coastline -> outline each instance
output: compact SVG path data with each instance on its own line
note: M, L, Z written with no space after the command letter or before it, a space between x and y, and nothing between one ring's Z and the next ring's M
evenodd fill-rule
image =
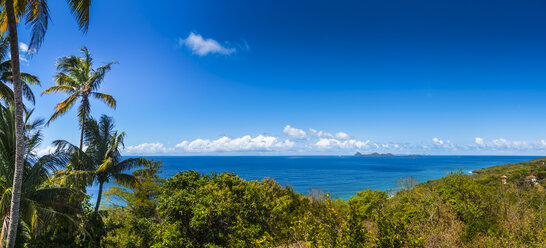
M321 191L312 191L308 194L301 194L270 179L257 180L246 180L233 173L219 173L205 174L191 170L180 172L164 181L157 191L159 208L155 207L163 218L157 222L160 233L171 233L188 226L194 216L205 220L204 224L194 227L190 225L188 230L198 230L204 233L210 233L210 225L223 225L227 228L215 229L218 235L240 238L246 244L253 242L253 247L284 247L281 245L311 247L318 242L337 248L340 242L346 242L340 247L354 247L355 242L363 245L357 247L404 247L408 244L417 247L501 247L507 244L512 247L544 247L546 240L544 203L546 178L546 156L520 162L496 165L481 169L479 174L467 175L460 171L448 174L440 178L418 183L410 177L399 181L401 189L394 192L362 188L348 199L340 199ZM269 245L264 245L260 232L248 238L239 234L248 229L247 225L239 225L242 222L267 231ZM111 206L105 209L114 214L110 222L116 223L132 213L122 206ZM532 181L530 175L536 175L537 181ZM505 182L498 174L507 175ZM195 238L184 233L184 237ZM202 242L199 238L193 242ZM237 218L234 223L233 216Z
M291 185L298 193L307 194L312 189L330 193L332 197L347 200L358 192L367 189L390 191L397 191L400 187L396 184L401 178L413 177L420 183L442 178L449 172L461 169L466 172L509 163L522 162L537 158L528 156L434 156L411 157L384 157L324 156L150 156L145 158L164 162L160 174L161 178L169 178L181 171L195 170L201 173L212 173L233 172L243 179L251 181L260 181L265 178L271 178L282 185ZM89 187L88 192L94 196L97 192L96 187Z

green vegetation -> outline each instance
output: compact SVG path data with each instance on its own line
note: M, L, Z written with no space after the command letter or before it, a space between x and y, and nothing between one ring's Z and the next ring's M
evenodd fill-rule
M201 174L195 171L182 172L164 181L157 177L158 166L135 171L134 175L147 184L146 188L139 186L131 190L114 187L106 193L112 201L124 204L111 206L104 211L107 236L101 241L104 247L546 247L546 193L543 188L546 178L540 176L536 184L528 179L526 175L542 175L546 172L545 159L537 159L526 163L498 166L482 170L476 175L465 175L460 172L452 173L441 179L418 184L411 178L400 181L402 189L391 196L386 192L366 189L347 201L331 198L326 194L316 191L306 195L298 194L289 187L283 187L272 180L245 181L230 173L214 174ZM505 175L509 178L507 184L502 184L500 175Z

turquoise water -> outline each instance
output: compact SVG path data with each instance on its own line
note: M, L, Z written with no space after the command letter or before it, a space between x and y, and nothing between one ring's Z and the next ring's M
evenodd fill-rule
M461 169L465 172L501 164L522 162L537 158L533 156L435 156L413 157L384 157L324 156L179 156L167 156L163 157L148 157L146 158L164 162L160 176L165 178L170 177L181 171L194 170L205 173L216 172L234 172L244 179L249 180L260 180L266 177L272 178L282 185L290 185L297 191L301 193L308 193L310 189L319 189L325 192L329 192L332 196L347 199L355 195L357 191L361 191L368 188L382 190L396 189L398 180L405 177L412 176L419 182L441 178L450 172ZM94 195L98 191L96 185L87 189L90 194Z

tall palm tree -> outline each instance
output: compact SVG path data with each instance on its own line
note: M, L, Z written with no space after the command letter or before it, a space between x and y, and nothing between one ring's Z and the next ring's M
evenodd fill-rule
M103 66L93 69L93 60L87 48L85 46L80 50L84 56L78 57L74 55L61 58L57 64L57 72L54 77L56 85L45 90L42 94L57 92L63 92L69 95L65 100L57 104L54 113L47 123L48 124L66 112L73 107L78 99L80 100L80 105L78 109L78 115L80 123L80 142L79 147L82 151L85 126L85 122L90 112L90 104L89 97L93 97L103 101L111 108L116 108L116 101L111 95L97 92L104 79L106 72L111 71L111 66L117 62L111 62Z
M40 129L44 122L42 119L34 121L30 121L31 111L26 113L25 123L24 127L25 137L24 170L23 169L24 180L22 185L21 206L21 215L20 222L29 227L34 235L53 221L59 220L65 222L73 222L71 216L81 212L79 202L74 200L74 196L78 196L83 197L83 194L66 187L64 188L48 186L49 178L49 171L53 169L62 162L52 155L48 155L38 158L34 152L41 142L42 137ZM0 216L2 219L2 227L0 235L0 244L2 244L8 233L8 227L9 221L12 190L12 184L15 158L14 154L15 146L15 115L13 106L4 107L0 105Z
M23 122L23 113L22 92L20 68L17 28L17 23L21 20L25 19L26 23L30 25L32 35L30 45L30 49L37 49L43 41L47 29L50 16L47 4L47 0L4 0L0 2L0 32L3 37L9 36L13 79L12 77L14 95L15 117L16 144L15 155L15 168L13 182L13 190L10 214L10 222L7 241L7 247L11 248L14 247L19 219L19 210L21 191L21 186L23 182L23 174L24 160L23 155L24 145ZM81 30L87 31L89 23L89 8L92 0L67 0L68 4L78 23Z
M131 187L139 183L136 177L125 172L134 168L142 166L150 165L152 162L144 158L128 158L123 160L121 154L125 133L114 131L114 123L112 118L105 115L103 115L98 123L92 119L86 120L85 138L85 142L87 149L81 159L76 160L79 164L65 170L60 170L54 171L55 178L60 181L62 185L77 186L88 186L98 182L99 188L95 210L95 214L99 211L104 183L113 181L122 186ZM59 140L54 142L57 147L57 151L65 151L64 154L75 154L75 150L80 149L66 141Z

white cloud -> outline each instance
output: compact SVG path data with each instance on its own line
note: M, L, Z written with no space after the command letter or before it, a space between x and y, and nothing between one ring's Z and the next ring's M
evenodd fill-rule
M192 50L193 53L198 55L203 56L216 53L225 55L229 55L237 51L236 49L223 46L215 40L210 38L204 39L200 34L196 34L191 32L189 36L185 39L179 39L179 44L184 45Z
M149 143L126 147L124 153L133 155L140 154L172 154L213 153L260 153L264 152L278 154L350 154L358 151L366 153L374 152L400 154L539 154L546 153L546 139L534 141L516 141L500 138L489 140L478 137L474 138L473 142L466 144L462 143L456 144L449 140L436 137L422 143L383 143L350 137L347 133L339 132L332 134L310 128L306 131L287 125L282 129L283 133L289 136L284 138L279 136L265 135L252 136L248 135L233 138L226 136L215 139L198 138L193 140L185 140L174 146L168 147L159 142ZM53 151L53 146L42 149L37 149L36 154L43 155Z
M327 132L316 130L312 128L309 128L309 132L312 137L321 138L336 139L347 140L351 139L350 135L344 132L338 132L334 134Z
M494 139L492 142L493 146L500 148L506 148L511 146L511 143L507 141L507 140L503 138L498 138L500 139Z
M444 143L445 142L441 140L436 137L435 137L432 139L435 145L443 145Z
M21 52L22 53L27 54L31 55L29 54L34 54L36 51L37 50L33 48L29 48L29 47L26 43L22 42L19 43L19 48Z
M35 53L36 53L36 49L32 48L28 48L30 47L26 44L27 43L21 42L19 44L19 58L21 62L23 62L28 65L29 60L29 56ZM11 58L11 53L8 53L8 58L12 59Z
M254 151L272 151L285 150L293 147L295 143L287 139L288 140L282 140L276 137L260 135L253 137L248 135L233 139L225 136L215 140L203 139L198 139L191 141L184 141L176 145L176 148L186 152L231 152Z
M128 146L125 148L125 152L129 154L161 154L170 152L174 150L173 148L169 148L165 147L162 143L157 142L155 143L145 143L134 146Z
M530 153L539 152L546 152L546 140L532 141L511 141L504 138L499 138L488 141L481 138L477 137L474 145L471 145L468 147L483 151L491 151L514 152L532 152Z
M287 124L283 130L283 134L284 133L293 138L298 139L306 139L307 137L307 136L306 132L301 129L294 128Z
M484 144L484 140L482 138L478 137L475 138L475 143L479 146L483 146Z
M50 154L54 152L55 152L56 148L52 146L48 145L47 147L43 148L37 148L33 151L34 153L35 154L40 157L46 155Z
M346 140L351 139L351 138L347 133L343 132L337 132L335 135L335 137L339 139Z
M435 136L432 140L434 144L436 147L437 148L445 149L456 150L457 148L451 141L447 140L445 141L440 139L436 137Z
M315 137L322 138L334 138L334 134L333 136L331 133L320 131L314 130L316 129L309 128L310 132L311 135Z
M353 139L341 141L337 139L331 138L321 138L313 145L320 150L354 150L367 149L372 148L370 147L377 144L373 144L368 140L364 141L360 141Z
M20 51L24 53L27 53L29 48L28 45L22 42L20 42L19 45Z

